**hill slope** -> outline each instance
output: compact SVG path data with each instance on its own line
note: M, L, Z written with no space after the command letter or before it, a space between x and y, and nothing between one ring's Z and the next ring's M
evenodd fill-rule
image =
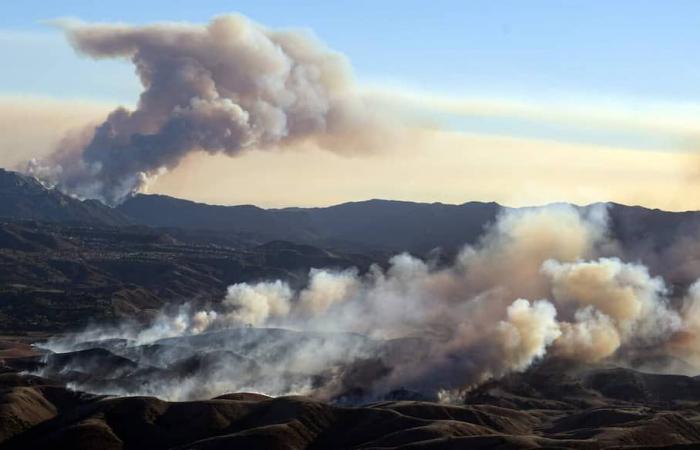
M175 402L142 396L117 397L92 395L64 387L60 380L20 374L12 366L29 360L25 357L7 360L0 375L0 448L113 449L199 449L266 448L297 450L308 449L529 449L536 448L589 450L608 449L696 449L700 442L700 425L697 407L700 385L698 379L668 375L654 375L613 367L570 367L566 364L544 362L523 373L490 382L467 394L463 402L448 404L393 398L366 405L345 406L300 396L271 397L252 393L230 393L206 400ZM127 375L139 370L136 362L102 349L91 349L72 353L54 354L34 360L58 361L76 368L78 359L92 364L83 365L83 376L92 376L107 368Z
M54 189L47 189L38 181L32 177L9 171L0 168L0 218L15 220L32 220L48 222L66 222L96 225L104 225L117 226L130 224L130 220L120 212L94 200L81 201L66 195Z
M432 204L379 200L349 203L323 208L302 208L264 209L249 205L239 206L222 206L202 204L160 195L137 195L119 206L118 210L140 224L158 227L173 227L223 232L252 233L271 239L282 239L340 248L371 249L422 253L437 247L450 248L474 241L481 233L485 225L494 219L501 208L499 204L472 202L459 205Z
M192 230L208 230L226 234L243 233L253 235L262 240L280 239L359 251L377 250L396 252L406 251L422 254L437 247L453 252L466 243L474 243L486 228L505 207L495 203L470 202L458 205L380 200L347 203L323 208L302 208L264 209L249 205L239 206L222 206L205 204L159 195L137 195L116 208L137 223L155 227L173 227ZM662 252L681 238L696 237L700 228L700 212L672 212L611 203L608 209L612 236L619 241L632 258L646 259L653 253Z

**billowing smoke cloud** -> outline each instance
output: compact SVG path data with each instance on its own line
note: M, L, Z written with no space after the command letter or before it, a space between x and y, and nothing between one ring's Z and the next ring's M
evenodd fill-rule
M628 339L633 336L653 340L662 338L678 328L680 324L680 318L676 312L670 310L666 299L667 289L662 279L651 277L645 267L640 265L625 263L616 258L602 258L598 260L564 264L550 260L543 265L542 270L551 280L552 298L564 310L571 309L579 314L578 323L590 319L588 311L596 311L604 317L608 318L618 331ZM602 321L593 319L600 325Z
M229 287L227 296L222 303L233 310L226 319L240 324L262 325L276 318L286 316L290 310L290 300L292 296L292 291L286 284L279 281L260 283L254 285L244 284L236 284Z
M353 297L361 285L358 279L356 269L351 269L340 272L336 272L320 269L311 269L309 276L309 286L300 293L299 298L299 309L306 315L313 316L323 314L334 305L349 298Z
M499 339L503 348L505 359L510 362L508 369L515 370L524 370L531 364L534 359L544 356L547 347L562 334L556 321L556 310L551 303L542 300L531 303L523 299L519 299L507 308L507 319L499 323L498 331L500 335Z
M591 363L611 359L624 364L626 355L652 348L698 367L700 343L700 283L693 285L682 303L672 303L671 292L663 279L651 275L645 266L620 260L606 230L606 210L603 206L580 209L563 206L504 211L476 245L464 248L452 264L444 268L403 253L392 258L385 269L375 265L364 275L355 270L311 269L306 287L295 292L284 280L234 284L217 309L195 311L184 305L176 314L163 314L146 330L127 325L113 330L97 329L48 344L54 350L80 349L86 339L129 338L117 352L126 355L145 345L172 345L230 351L254 360L260 368L241 374L241 362L225 364L188 378L188 383L153 382L113 390L83 384L78 387L107 392L155 394L169 398L190 398L244 389L276 394L295 392L339 400L361 390L364 399L377 398L401 387L434 397L440 392L457 392L491 378L526 369L536 360L550 356ZM173 355L167 364L178 366Z
M154 177L177 166L188 153L198 151L235 155L246 149L275 147L301 140L316 140L323 146L334 150L361 147L369 142L383 120L367 108L354 90L350 68L345 58L325 47L306 32L270 30L241 16L221 16L206 25L166 24L144 26L62 23L68 38L77 51L95 58L130 58L144 87L135 110L118 107L92 133L64 142L49 159L30 163L29 171L43 180L80 197L98 198L112 204L141 189Z

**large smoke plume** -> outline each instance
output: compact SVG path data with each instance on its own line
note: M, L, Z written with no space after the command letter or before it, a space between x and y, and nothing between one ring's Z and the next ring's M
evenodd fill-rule
M700 364L700 324L697 318L700 307L700 282L692 286L688 293L673 294L663 279L653 276L643 264L621 260L619 248L608 236L605 206L580 209L568 206L551 207L504 211L474 246L466 246L447 268L403 253L392 258L385 269L375 265L365 274L355 270L311 269L306 287L296 291L282 280L234 284L217 308L197 311L186 305L176 313L163 313L149 329L127 325L113 329L95 328L77 336L51 342L48 347L58 351L79 348L87 339L128 338L125 350L145 344L174 342L165 338L202 337L217 342L216 347L246 353L262 365L263 376L242 376L240 363L222 366L191 378L188 383L157 382L109 392L154 394L168 398L190 398L244 389L276 394L295 392L337 399L354 386L361 385L367 398L376 398L400 387L430 395L459 391L491 378L527 369L533 362L548 356L592 363L610 360L623 364L629 356L641 352L679 358L693 368ZM238 330L235 338L211 338L227 330Z
M113 205L142 188L155 176L177 166L188 153L198 151L235 155L246 149L283 146L293 141L314 140L325 148L336 150L363 148L380 127L377 115L373 115L354 90L349 65L342 56L326 48L306 32L270 30L241 16L221 16L206 25L166 24L144 26L62 23L68 38L77 51L94 58L127 58L132 61L143 87L136 109L117 108L95 129L66 139L46 161L31 161L28 171L43 180L79 197L97 198Z

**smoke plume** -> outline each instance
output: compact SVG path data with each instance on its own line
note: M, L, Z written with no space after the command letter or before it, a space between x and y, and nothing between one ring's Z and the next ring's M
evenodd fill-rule
M133 63L144 89L134 110L120 107L111 112L104 122L79 138L66 140L46 161L32 161L27 170L42 180L79 197L100 199L111 204L119 203L127 196L144 188L154 177L177 166L188 153L198 151L236 155L247 149L279 147L298 140L315 140L323 147L335 150L358 149L368 145L382 121L366 107L353 88L351 71L344 57L328 49L306 32L270 30L241 16L220 16L206 25L166 24L137 26L71 23L60 23L74 48L80 53L95 58L128 58Z
M186 304L174 313L163 313L146 330L131 323L112 329L96 328L46 344L53 351L76 350L109 339L127 339L108 348L116 353L170 371L198 352L214 352L215 365L172 381L151 378L136 385L96 385L81 380L75 387L99 392L141 394L181 399L205 397L237 390L250 390L275 395L295 392L343 402L351 394L373 400L402 387L433 399L443 392L458 392L489 379L526 369L534 362L548 356L586 362L614 361L625 365L627 355L650 351L678 358L695 368L700 364L700 324L697 318L700 307L700 281L676 302L668 285L639 263L625 262L616 254L617 247L608 236L605 206L577 208L561 206L503 211L475 245L465 247L446 268L404 253L393 257L386 268L374 266L364 274L356 270L311 269L306 287L295 291L283 280L233 284L217 309L194 310Z

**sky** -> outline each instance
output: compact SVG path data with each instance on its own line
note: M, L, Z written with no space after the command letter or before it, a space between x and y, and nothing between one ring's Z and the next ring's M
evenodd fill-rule
M120 22L137 25L167 21L205 23L221 13L240 13L267 27L305 29L350 61L358 88L391 106L386 109L420 124L420 137L409 145L387 144L386 152L349 158L322 151L249 152L236 158L192 156L153 184L149 190L214 203L253 203L265 206L316 206L376 197L457 203L473 200L493 200L515 205L565 201L581 203L611 200L669 209L700 209L695 152L700 146L700 3L693 1L431 1L172 1L28 1L4 3L0 24L0 165L15 167L30 157L47 155L67 132L99 120L117 105L134 106L142 89L129 61L95 60L77 54L51 20L68 17L90 22Z

